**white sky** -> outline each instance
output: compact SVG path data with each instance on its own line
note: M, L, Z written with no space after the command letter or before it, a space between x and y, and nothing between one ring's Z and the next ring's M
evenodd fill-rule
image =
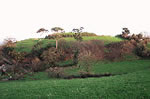
M77 28L81 26L85 27L85 31L92 32L93 32L99 35L115 35L121 33L122 28L124 27L128 27L132 33L137 33L145 31L150 32L150 0L0 0L0 42L1 40L7 37L13 37L18 39L16 40L19 40L29 38L38 37L40 36L35 33L39 28L45 28L49 30L53 27L58 26L63 28L67 31L71 31L73 28Z

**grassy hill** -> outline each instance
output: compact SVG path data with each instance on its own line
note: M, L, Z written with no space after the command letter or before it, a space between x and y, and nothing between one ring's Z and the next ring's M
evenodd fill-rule
M24 52L30 52L33 46L34 45L40 40L38 39L27 39L25 40L24 40L17 42L16 47L17 45L16 49L17 51ZM89 36L85 37L87 36L83 37L83 40L100 40L104 41L105 44L108 44L112 42L117 42L122 41L122 39L117 37L105 36L97 36L87 37ZM53 44L51 45L55 46L55 39L41 39L41 40L43 43L43 47L44 47L49 44ZM64 38L60 38L63 39L69 42L70 41L74 41L76 40L72 37L68 37Z
M119 60L111 61L104 58L98 61L94 60L92 62L89 60L91 63L90 71L86 73L93 74L111 74L111 76L95 78L96 77L90 78L74 78L70 79L58 78L57 77L53 78L48 76L47 69L39 72L30 72L24 75L23 79L12 81L0 81L0 99L46 99L50 98L59 99L71 99L69 98L76 99L150 99L150 63L149 59L143 59L138 56L133 52L128 53L124 54L121 60L119 56ZM80 76L85 71L86 67L77 64L69 65L73 63L73 59L69 58L64 61L57 61L56 68L56 72L59 72L59 69L62 69L62 73L66 76L70 76L71 75L76 76ZM42 48L46 47L47 45L51 45L55 47L55 39L40 39L28 39L16 42L15 50L18 52L24 52L31 53L32 47L40 41L42 42ZM83 41L94 40L102 40L104 43L106 45L115 42L119 42L124 40L118 37L104 36L83 36ZM114 56L119 52L119 48L123 43L121 42L120 45L114 46L116 48L109 51L115 50L114 53L109 54ZM64 37L58 40L64 39L68 42L73 41L77 41L72 37ZM28 61L33 61L33 63L28 65L30 66L34 65L36 61L30 60ZM125 48L131 47L131 44L128 42L129 45L125 46ZM102 47L95 51L97 55L97 53ZM150 48L150 44L147 44L148 48ZM95 50L95 45L91 47ZM45 60L38 59L42 62ZM53 56L51 54L45 56ZM69 36L73 34L68 33ZM107 51L105 45L105 49L107 53ZM43 64L38 66L44 66ZM50 71L54 74L55 72ZM80 61L81 63L85 61ZM123 49L123 47L120 48ZM103 56L106 57L106 55ZM29 68L31 67L26 67Z

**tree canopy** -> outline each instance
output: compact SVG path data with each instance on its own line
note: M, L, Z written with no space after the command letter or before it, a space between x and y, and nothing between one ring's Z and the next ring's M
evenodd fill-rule
M48 32L48 30L44 28L40 28L36 33L47 32Z
M51 31L58 32L63 32L65 30L63 28L59 27L55 27L51 28Z

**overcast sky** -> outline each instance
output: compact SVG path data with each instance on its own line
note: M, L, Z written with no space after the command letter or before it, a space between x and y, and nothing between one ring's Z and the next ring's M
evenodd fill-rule
M150 32L150 0L0 0L0 42L1 40L7 37L13 37L17 39L18 40L29 38L37 37L40 36L35 33L39 28L45 28L49 30L53 27L58 26L63 28L67 31L71 31L73 28L77 28L81 26L85 28L85 31L92 32L93 32L99 35L115 35L121 33L121 29L124 27L128 27L132 33L137 33L145 31Z

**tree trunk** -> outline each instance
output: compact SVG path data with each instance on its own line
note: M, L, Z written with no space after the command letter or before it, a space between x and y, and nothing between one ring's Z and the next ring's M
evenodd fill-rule
M58 40L56 38L56 50L58 47Z

